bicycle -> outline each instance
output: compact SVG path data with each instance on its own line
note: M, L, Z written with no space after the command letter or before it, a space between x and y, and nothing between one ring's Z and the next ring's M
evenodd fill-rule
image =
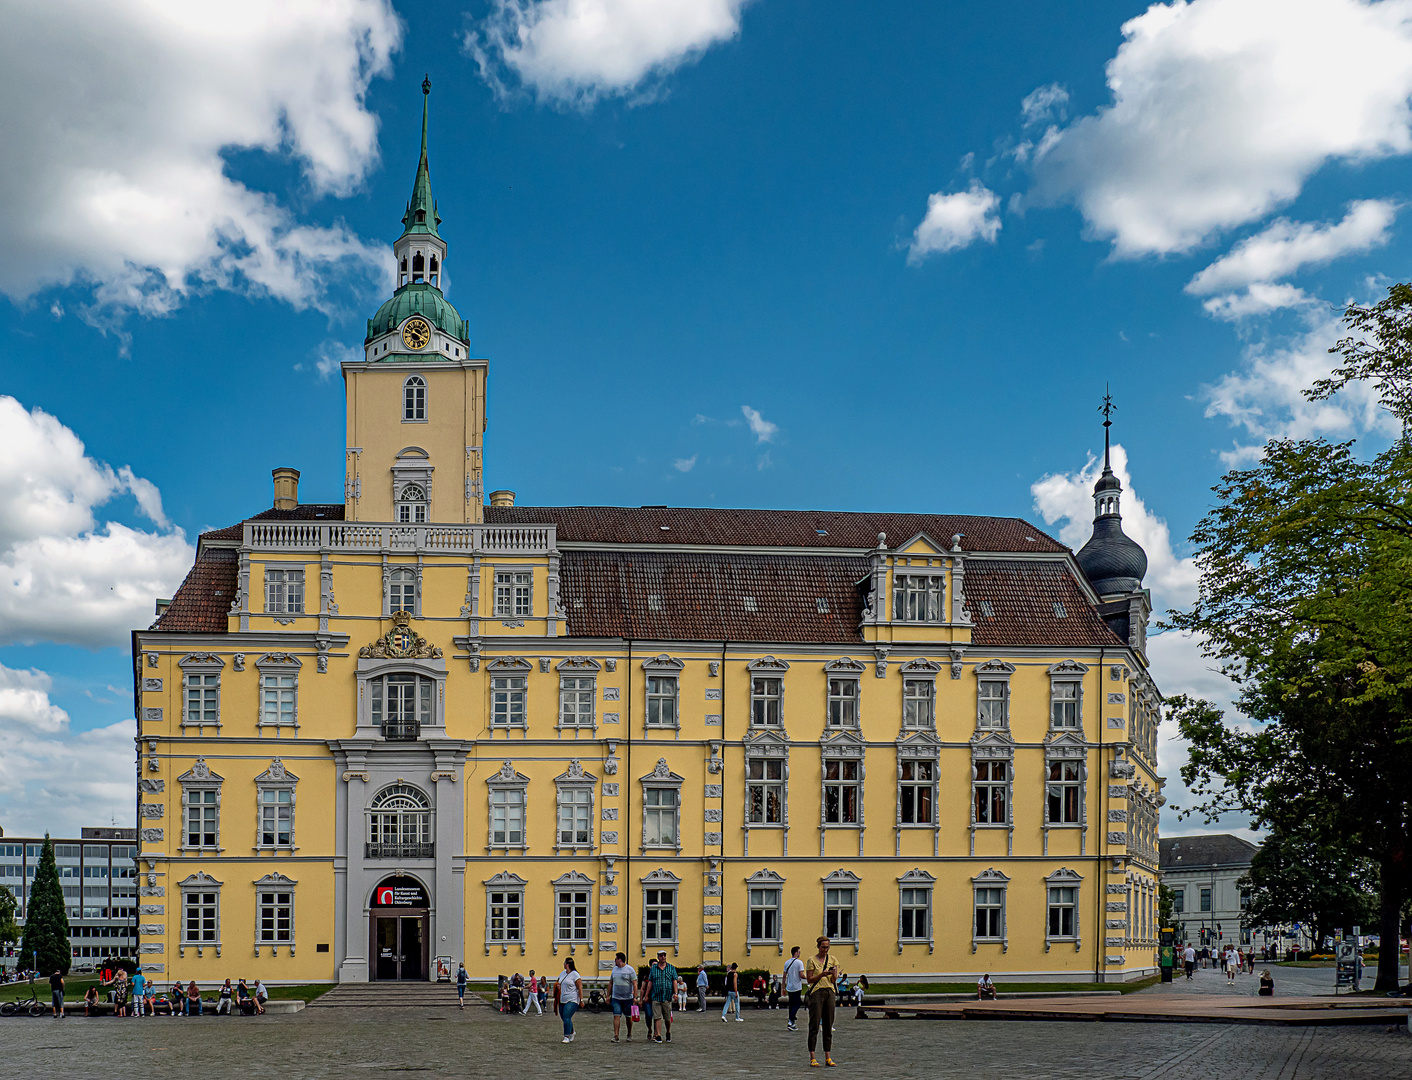
M27 1012L29 1016L36 1017L43 1016L48 1007L39 1000L33 979L29 981L30 997L9 1002L0 1003L0 1016L7 1017L13 1016Z

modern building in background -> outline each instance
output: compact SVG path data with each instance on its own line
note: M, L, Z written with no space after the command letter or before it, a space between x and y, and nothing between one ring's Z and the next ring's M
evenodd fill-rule
M68 910L73 963L79 965L106 957L131 957L137 955L137 932L136 829L98 827L82 829L80 839L53 839L57 866ZM16 896L18 922L23 925L44 838L13 838L0 835L0 884ZM15 945L2 960L7 969L27 966Z
M1254 934L1245 917L1250 889L1240 885L1240 880L1248 873L1253 856L1259 851L1259 846L1230 833L1162 838L1160 845L1162 883L1174 892L1174 920L1182 929L1183 939L1196 945L1221 946L1233 941L1239 946L1264 945L1258 933Z
M789 947L829 933L852 971L876 977L1119 981L1154 970L1160 777L1155 773L1160 697L1147 669L1146 555L1121 530L1119 482L1107 464L1095 491L1095 535L1078 555L1022 519L932 514L517 505L512 491L482 492L488 361L471 355L468 325L440 291L447 251L430 185L423 114L423 152L395 251L398 288L368 323L363 358L346 363L345 491L342 503L300 503L296 469L275 469L274 507L200 538L195 566L152 627L132 636L139 748L142 963L181 979L220 980L235 971L271 982L427 979L440 955L482 977L531 968L554 970L571 954L588 973L665 948L677 963L782 964Z

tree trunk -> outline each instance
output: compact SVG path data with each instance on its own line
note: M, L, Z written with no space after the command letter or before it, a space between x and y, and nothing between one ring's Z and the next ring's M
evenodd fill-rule
M1375 992L1388 992L1399 988L1401 881L1400 869L1394 856L1384 855L1381 865L1379 927L1380 941L1376 983L1374 988Z

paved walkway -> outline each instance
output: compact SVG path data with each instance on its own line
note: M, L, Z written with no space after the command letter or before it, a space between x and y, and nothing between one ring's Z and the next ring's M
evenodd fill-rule
M584 1080L667 1075L714 1080L808 1074L804 1032L787 1033L781 1012L747 1013L745 1023L721 1024L718 1012L684 1015L674 1026L675 1042L664 1045L610 1043L611 1018L605 1014L580 1016L577 1041L564 1046L556 1019L508 1017L491 1010L315 1009L264 1018L0 1020L0 1045L8 1074L108 1079L114 1070L155 1075L200 1075L203 1080L339 1080L413 1071L428 1077L504 1076ZM1383 1027L1282 1028L1197 1025L863 1021L841 1014L835 1043L836 1075L882 1080L899 1077L950 1080L1203 1080L1215 1076L1225 1080L1412 1080L1412 1036Z
M1219 968L1196 969L1190 981L1178 970L1171 984L1158 983L1137 993L1148 995L1170 994L1180 996L1196 994L1256 996L1259 984L1259 972L1269 970L1274 980L1276 997L1334 995L1335 972L1333 968L1298 968L1256 964L1255 974L1238 974L1233 982L1228 982L1227 977ZM1366 966L1361 986L1363 990L1371 991L1376 981L1376 967Z

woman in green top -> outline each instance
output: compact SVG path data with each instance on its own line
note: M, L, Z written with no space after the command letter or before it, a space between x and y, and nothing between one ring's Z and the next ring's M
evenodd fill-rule
M822 1026L826 1066L835 1066L831 1057L832 1037L835 1013L835 989L840 970L830 952L830 939L824 935L817 939L818 953L810 957L806 967L806 977L809 1015L808 1043L811 1067L819 1067L815 1052L819 1031Z

